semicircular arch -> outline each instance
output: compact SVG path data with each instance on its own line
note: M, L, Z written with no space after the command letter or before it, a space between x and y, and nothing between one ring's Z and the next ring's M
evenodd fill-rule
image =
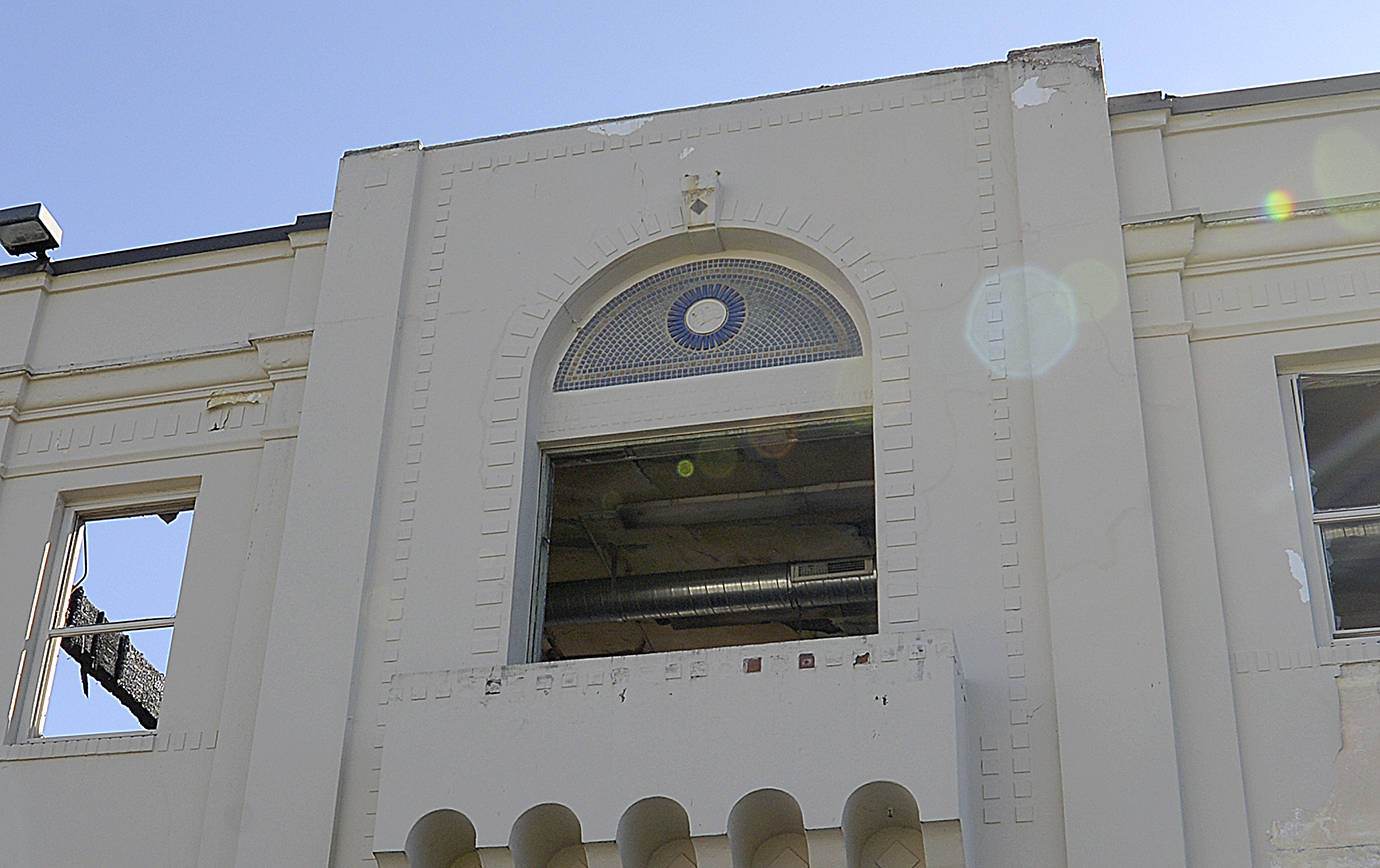
M738 254L789 265L825 285L856 325L863 353L854 360L863 365L867 404L886 414L892 464L901 468L910 459L909 406L910 327L904 297L889 274L852 235L817 215L759 204L723 218L717 230L720 247L711 252L698 251L690 232L656 233L637 231L638 219L623 224L617 233L594 233L604 241L592 250L580 251L510 316L486 394L486 443L484 478L488 507L479 567L483 578L505 582L505 613L497 626L492 618L476 619L473 653L502 652L511 663L528 658L531 635L525 607L531 599L536 537L531 514L519 514L519 504L535 501L540 488L542 402L556 393L551 385L560 355L591 312L634 279L697 258ZM901 512L911 506L914 493L902 491L888 503ZM496 606L490 586L482 582L475 595ZM890 623L908 624L916 619L902 617ZM834 406L857 406L846 401L835 401ZM608 240L622 236L623 247Z

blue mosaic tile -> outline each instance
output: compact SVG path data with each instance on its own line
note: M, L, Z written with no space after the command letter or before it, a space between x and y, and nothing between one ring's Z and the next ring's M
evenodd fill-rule
M751 259L718 258L677 266L637 282L604 305L576 335L558 367L554 384L556 392L860 356L861 342L857 328L840 303L813 279L785 266Z

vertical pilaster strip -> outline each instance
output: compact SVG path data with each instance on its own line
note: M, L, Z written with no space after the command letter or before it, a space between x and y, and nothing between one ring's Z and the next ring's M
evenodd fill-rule
M1062 360L1032 374L1041 508L1068 865L1075 868L1111 865L1163 868L1185 864L1184 836L1167 669L1165 632L1151 514L1144 428L1141 417L1108 118L1096 42L1014 52L1007 58L1025 271L1062 275L1090 265L1105 276L1108 303L1105 310L1078 304L1077 333Z
M44 297L51 288L51 275L37 267L33 273L7 280L4 290L0 292L0 486L3 486L7 463L12 451L10 434L18 418L19 408L28 380L27 368L29 348L41 317Z
M377 489L386 417L394 402L390 396L421 146L412 143L346 155L341 164L304 397L268 636L237 853L238 866L318 864L331 847L365 576L380 517Z
M1171 691L1184 806L1186 847L1190 865L1247 866L1251 864L1251 845L1246 813L1245 790L1222 595L1207 480L1207 469L1189 338L1190 328L1181 277L1200 223L1194 216L1124 229L1133 323L1138 332L1135 348L1146 437L1157 556L1160 567Z

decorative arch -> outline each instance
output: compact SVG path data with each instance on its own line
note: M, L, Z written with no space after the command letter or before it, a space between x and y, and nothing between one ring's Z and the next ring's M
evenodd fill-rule
M860 356L863 346L856 326L840 302L813 278L785 265L743 256L710 258L674 266L638 281L607 302L577 333L556 371L554 390L563 391Z
M473 824L464 814L450 809L439 809L426 814L414 824L407 837L404 849L410 868L467 868L471 865L477 866L476 845L476 834Z
M529 808L514 822L509 844L515 868L583 868L587 864L583 847L580 823L573 812L564 805L549 803Z
M842 826L848 868L876 868L880 865L925 868L926 862L919 809L913 795L904 787L894 782L876 781L858 788L845 803Z
M731 810L728 820L728 835L733 868L806 868L809 864L808 848L801 809L794 797L780 789L761 789L743 796Z
M535 554L518 505L537 495L540 454L536 446L534 413L543 394L552 394L550 380L535 380L536 374L552 371L575 328L604 297L599 289L650 273L660 264L705 254L683 228L677 208L669 213L644 212L592 234L590 244L555 264L552 277L513 310L500 341L500 360L493 366L486 394L486 447L482 469L486 518L476 569L475 615L469 650L476 655L504 652L511 663L525 660L530 638L524 604L532 597L531 579ZM878 439L887 450L894 491L888 501L898 521L886 545L901 547L884 557L889 575L884 581L897 584L895 597L878 590L887 607L881 622L901 628L919 621L918 606L913 605L918 564L914 549L915 490L909 479L912 458L910 392L911 331L903 292L862 241L824 215L754 200L727 200L715 230L722 249L750 255L753 250L802 264L821 274L836 277L873 372Z
M616 840L622 863L625 868L669 868L673 866L695 866L697 862L691 838L689 819L684 807L674 800L663 797L649 797L636 802L625 811L618 825Z

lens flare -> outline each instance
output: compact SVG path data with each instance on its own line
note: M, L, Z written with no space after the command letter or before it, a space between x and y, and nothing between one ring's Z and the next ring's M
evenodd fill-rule
M1294 209L1294 199L1286 190L1276 189L1268 193L1264 200L1264 209L1266 214L1272 221L1281 222L1292 216Z
M1371 138L1351 128L1341 127L1320 134L1314 144L1313 155L1314 182L1318 196L1325 200L1343 199L1380 189L1380 145ZM1354 234L1363 235L1380 231L1380 214L1372 209L1334 207L1331 214L1345 230Z
M693 475L695 468L694 462L687 458L679 461L676 466L676 472L683 478L687 478Z
M797 438L793 432L788 430L776 430L768 432L760 432L749 435L749 439L756 452L762 457L775 460L781 459L789 455L797 442Z
M738 452L731 441L723 438L699 442L696 457L698 463L696 469L711 479L724 479L732 474L738 463Z
M1099 287L1085 303L1086 314L1080 315L1080 295L1066 282L1036 266L1004 270L978 286L973 293L967 319L967 343L976 356L993 371L1014 377L1032 377L1046 373L1066 355L1076 342L1080 319L1104 307L1105 284L1094 282Z
M1086 322L1099 321L1113 311L1124 292L1117 271L1099 260L1085 259L1070 264L1058 275L1058 281L1069 289L1077 305L1080 320Z

